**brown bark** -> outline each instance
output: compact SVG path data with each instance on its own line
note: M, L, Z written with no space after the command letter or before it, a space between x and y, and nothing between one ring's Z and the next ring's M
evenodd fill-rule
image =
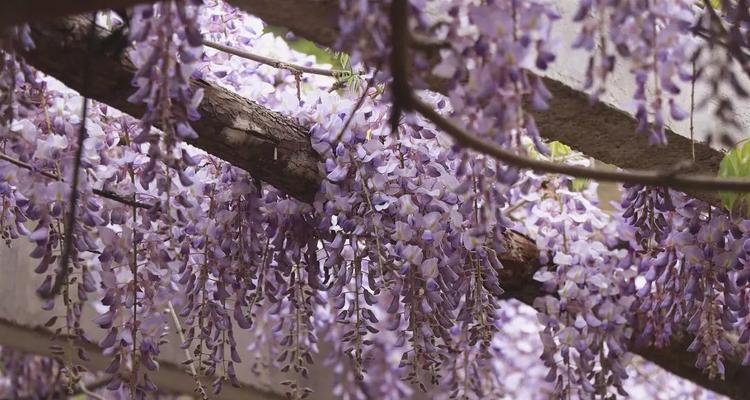
M254 177L270 184L296 198L310 202L317 191L321 178L318 169L318 159L310 144L308 130L289 118L265 108L250 100L201 80L194 80L193 85L204 89L204 99L198 109L203 118L191 124L200 137L191 144L219 157L251 173ZM82 17L73 17L56 20L50 23L31 24L32 37L37 47L24 55L25 59L36 68L58 79L75 90L82 90L84 77L82 66L88 56L88 44L89 21ZM117 57L111 53L111 47L104 40L109 33L103 29L98 29L92 57L90 90L83 94L136 117L143 115L145 109L144 105L131 103L126 100L134 91L131 81L135 69L125 56Z
M200 136L194 145L249 172L258 178L301 200L310 201L314 195L322 178L318 171L317 156L310 146L307 130L290 119L230 92L203 81L193 83L205 89L206 93L200 109L203 118L193 125ZM88 23L82 18L70 18L47 24L35 24L32 28L33 37L37 44L37 49L27 54L26 58L32 65L62 81L74 89L81 89L83 80L81 64L86 56L85 39ZM335 0L314 2L282 0L272 2L241 0L232 1L272 23L285 24L295 32L304 33L324 44L332 43L331 18L335 13L321 13L325 8L335 6ZM727 378L725 382L711 381L692 367L694 355L686 352L683 341L678 341L667 349L636 349L635 352L674 373L720 393L740 399L743 392L750 390L750 374L735 359L727 361ZM134 69L128 61L106 54L107 49L98 48L92 76L91 89L86 95L135 116L143 114L143 107L128 103L126 99L133 90L129 83ZM509 295L530 304L541 292L532 278L537 268L538 251L532 242L524 236L511 233L509 238L510 250L501 257L506 269L502 274L503 283ZM601 110L602 123L608 121L613 126L633 122L620 111L597 105ZM539 117L548 131L558 132L550 124L565 124L567 119L579 115L574 106L569 104L568 115L557 120ZM562 88L560 92L550 88L563 98L570 95L569 102L586 102L586 108L579 108L579 112L588 112L588 100L571 89ZM297 18L277 17L278 10L294 4L299 4ZM570 138L585 143L585 137L593 132L582 131ZM643 153L638 160L640 167L649 155ZM585 148L566 141L582 151L595 145L591 143ZM665 156L663 151L652 160L656 163ZM101 30L96 33L101 40L107 33ZM628 145L633 142L633 134L628 131ZM322 15L327 19L322 22L314 19ZM604 157L616 157L617 154L605 153ZM621 163L636 162L626 157ZM316 26L324 26L321 30L310 29ZM596 138L610 137L596 134Z
M125 9L141 3L154 2L157 0L38 0L2 0L0 3L0 29L10 25L55 19L63 16L87 13L107 9Z

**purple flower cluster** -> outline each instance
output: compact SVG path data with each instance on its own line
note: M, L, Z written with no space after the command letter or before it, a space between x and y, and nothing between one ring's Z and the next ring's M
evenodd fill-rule
M19 112L23 112L29 105L23 90L17 92L16 88L21 90L25 85L34 84L36 80L30 67L17 57L16 51L34 49L34 44L29 35L29 26L6 27L0 30L0 137L6 138L8 126Z
M621 205L623 209L622 217L632 226L637 227L636 238L646 250L663 245L666 234L671 230L668 219L668 213L675 211L674 206L671 201L671 196L668 190L664 188L656 188L639 185L624 185L625 194Z
M667 113L675 120L682 120L689 115L675 101L674 97L681 92L680 83L692 81L692 73L688 70L698 43L691 33L691 29L697 17L694 2L685 0L660 0L639 2L623 1L613 2L602 0L580 0L574 20L581 24L581 31L573 46L586 49L592 53L587 69L585 87L593 90L592 95L597 98L604 93L607 76L616 66L618 60L628 62L637 88L633 96L636 106L636 118L638 122L638 132L649 135L649 143L666 145L665 123Z
M534 276L551 295L535 299L535 307L540 311L539 320L545 328L540 334L544 350L542 358L549 371L546 379L554 385L555 394L564 397L576 395L581 398L614 393L624 394L623 383L628 376L626 368L630 360L627 345L630 334L626 312L635 298L631 282L636 272L630 268L631 259L627 251L616 248L617 224L596 206L595 184L581 192L570 191L571 181L567 177L546 182L545 187L535 191L540 198L529 206L529 216L523 219L523 228L536 238L538 247L543 251L542 261L548 261L550 266L542 269Z
M152 160L145 172L140 178L143 185L147 187L157 175L157 160L164 160L165 165L178 171L181 182L188 186L191 180L183 172L184 167L191 164L189 160L184 159L175 145L181 141L197 139L197 134L190 125L190 121L200 118L197 108L202 98L202 90L192 88L190 82L196 61L200 58L202 39L196 17L203 0L178 0L134 7L130 25L130 39L136 43L130 55L138 69L132 83L139 89L129 97L129 102L146 104L146 112L141 119L141 131L131 139L136 143L149 143L148 153ZM151 132L155 125L163 131L163 139ZM168 187L160 186L160 191L169 191Z

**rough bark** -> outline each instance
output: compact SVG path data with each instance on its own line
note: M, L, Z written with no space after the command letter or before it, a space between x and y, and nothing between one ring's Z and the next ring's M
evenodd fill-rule
M309 201L317 190L321 178L317 165L318 159L310 145L307 130L288 118L268 110L249 100L203 81L197 81L193 84L205 88L206 94L200 109L202 117L194 126L201 137L192 144L249 172L258 178L301 200ZM82 18L69 18L48 24L36 24L32 26L33 37L37 44L37 49L25 55L32 65L62 81L72 88L80 90L83 80L81 64L86 56L85 39L88 23ZM674 373L720 393L741 399L741 393L750 390L750 376L735 358L727 361L727 378L725 382L711 381L693 367L694 355L686 352L684 344L680 340L667 349L637 348L635 352ZM135 116L142 115L143 107L128 103L126 99L133 89L129 84L134 68L127 60L109 55L106 48L98 48L93 70L91 89L86 95ZM508 294L530 304L541 292L532 278L537 268L538 251L531 240L521 235L512 234L509 238L510 251L503 255L503 282ZM233 0L237 4L273 23L292 25L287 27L298 33L307 32L310 38L329 45L332 39L326 29L316 30L304 27L331 26L330 14L305 8L308 2L299 2L299 15L294 19L275 17L278 10L292 3L288 0L280 0L272 2ZM627 116L615 109L601 108L601 118L615 126L626 123ZM572 104L567 117L551 118L544 126L553 131L559 131L548 124L565 124L567 119L580 118ZM588 112L588 99L572 91L569 102L586 102L586 108L578 108L579 112ZM312 2L318 8L335 5L335 0ZM590 132L580 131L570 139L583 141ZM316 17L327 14L329 19L323 22L310 19ZM101 30L96 33L100 41L107 33ZM613 139L603 133L595 137L605 138L611 143ZM637 160L641 167L647 155L641 155ZM653 160L664 159L665 155L661 152ZM633 135L629 132L628 141L633 142ZM566 141L581 150L586 149Z
M254 177L270 184L290 195L304 201L311 201L318 189L321 178L318 169L318 160L309 140L308 130L289 118L265 108L250 100L201 80L193 80L194 87L204 88L204 98L199 110L203 118L191 124L200 137L190 143L235 165L250 172ZM25 59L36 68L56 78L75 90L82 91L84 75L82 66L88 56L88 44L89 21L82 17L69 17L52 22L31 24L32 37L37 47L24 55ZM93 49L89 91L83 94L136 117L142 116L146 106L127 102L128 97L136 89L130 84L135 68L125 56L117 56L111 53L111 45L105 41L109 31L96 29L96 42Z
M63 16L87 13L105 9L124 9L142 3L157 1L155 0L43 0L2 0L0 3L0 29L10 25L55 19Z
M691 140L667 129L668 146L651 146L648 142L648 135L636 134L637 123L629 114L600 102L592 105L587 95L553 79L543 78L545 84L553 96L549 103L549 110L542 112L532 112L543 137L562 142L583 153L598 160L624 168L633 169L667 169L676 165L681 161L691 160L692 145ZM689 172L715 176L723 156L721 152L701 143L695 143L695 161L693 167ZM690 195L715 205L720 205L720 200L715 192L690 191Z

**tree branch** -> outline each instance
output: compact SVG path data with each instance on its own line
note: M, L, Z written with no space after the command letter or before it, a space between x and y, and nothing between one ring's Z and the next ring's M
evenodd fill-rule
M119 9L131 7L138 4L145 3L152 3L157 0L2 0L0 3L0 31L7 26L26 23L50 20L65 16L88 13L106 9Z
M289 118L265 108L252 101L202 80L193 80L192 85L204 89L204 98L198 110L203 117L191 124L200 137L189 143L250 172L253 176L272 185L295 198L309 202L314 198L322 178L318 170L318 156L312 148L309 138L309 130ZM124 56L117 58L113 52L118 43L106 43L109 31L98 27L95 37L98 61L91 66L92 74L90 88L84 91L84 75L79 65L86 53L87 18L71 17L48 23L31 24L31 35L37 47L24 54L25 59L36 68L58 79L83 95L109 105L138 118L145 113L145 105L129 103L127 99L135 89L130 83L135 72L134 65Z
M202 44L205 46L243 58L250 60L276 68L281 69L285 69L295 73L307 73L332 77L339 77L349 73L349 71L341 70L319 68L287 63L282 61L260 55L204 39Z

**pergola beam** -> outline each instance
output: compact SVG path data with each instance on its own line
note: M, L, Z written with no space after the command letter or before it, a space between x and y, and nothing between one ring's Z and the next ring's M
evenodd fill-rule
M49 346L54 343L52 331L40 327L34 328L22 326L10 321L0 318L0 345L21 352L48 357L55 357ZM190 395L195 395L194 391L195 383L194 379L184 367L160 359L158 371L149 372L149 377L157 386L161 390L168 393L176 393ZM257 400L281 400L285 398L281 395L248 386L236 387L225 384L219 394L211 395L211 399L218 400L234 400L238 399ZM88 354L90 359L86 361L78 359L78 363L93 372L105 370L111 361L111 357L103 355L100 348L95 344L76 341L75 345L84 349ZM211 387L211 378L201 378L205 387ZM58 338L58 343L67 343L66 340Z

